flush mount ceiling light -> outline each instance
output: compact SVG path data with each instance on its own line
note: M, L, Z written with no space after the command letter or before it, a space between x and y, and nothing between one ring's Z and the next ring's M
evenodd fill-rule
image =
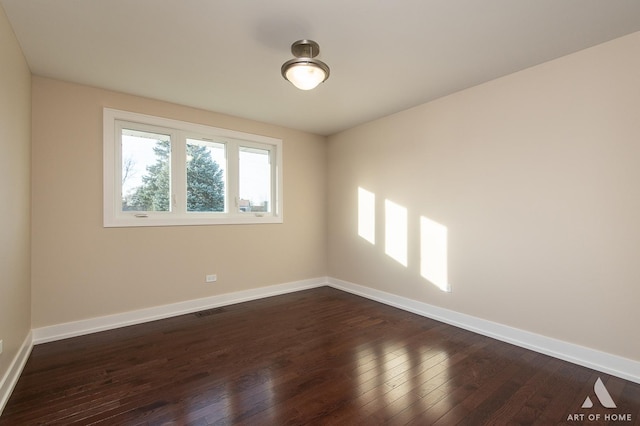
M309 90L313 89L328 79L330 70L328 66L323 62L314 58L319 54L319 45L315 41L309 40L300 40L293 43L291 47L291 51L295 58L288 61L282 65L281 72L284 78L292 83L293 85L302 90Z

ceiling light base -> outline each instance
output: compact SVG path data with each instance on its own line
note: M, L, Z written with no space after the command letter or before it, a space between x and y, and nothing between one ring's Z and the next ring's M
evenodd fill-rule
M303 39L297 41L292 44L291 49L292 54L297 58L305 57L306 58L312 58L316 57L319 53L319 46L317 42L310 40Z

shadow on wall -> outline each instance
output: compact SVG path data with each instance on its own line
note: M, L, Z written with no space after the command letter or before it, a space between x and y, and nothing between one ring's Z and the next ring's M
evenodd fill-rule
M452 291L448 282L447 240L447 227L424 216L419 216L420 232L420 275L441 290L447 292ZM408 226L410 220L418 220L418 218L409 217L407 208L385 198L384 203L384 253L403 266L408 268ZM372 245L376 245L376 194L358 186L358 235Z

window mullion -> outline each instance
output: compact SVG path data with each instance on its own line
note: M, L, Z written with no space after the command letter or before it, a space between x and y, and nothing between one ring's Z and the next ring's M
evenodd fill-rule
M186 214L187 195L186 162L186 135L182 132L174 132L172 134L171 173L171 184L172 204L171 211L173 214L182 215Z
M114 173L113 178L113 188L115 196L115 209L114 213L122 211L123 200L122 181L122 166L123 162L122 147L122 132L123 126L122 122L115 122L115 134L116 142L113 151L115 167L113 169Z
M281 186L280 188L281 183L279 177L280 172L279 168L280 166L280 162L278 159L279 151L278 153L277 147L269 147L270 154L271 176L271 180L272 184L271 189L271 199L273 204L272 209L272 213L275 217L281 215L280 206Z
M227 213L233 215L237 214L239 211L239 155L238 151L239 147L237 142L233 140L229 140L227 143L227 160L228 180L227 203L228 206Z

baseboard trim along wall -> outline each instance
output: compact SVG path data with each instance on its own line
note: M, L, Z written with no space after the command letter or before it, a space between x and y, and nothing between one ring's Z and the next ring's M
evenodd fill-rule
M0 414L18 378L34 345L176 316L218 307L329 285L328 286L392 306L480 334L628 380L640 384L640 362L540 335L457 312L353 283L330 277L321 277L225 294L122 313L33 329L26 340L7 373L0 383Z
M0 380L0 415L2 414L3 410L7 403L12 392L15 387L27 361L33 347L32 332L29 332L20 348L11 363L5 375Z
M341 290L408 311L426 317L528 349L576 364L622 378L640 384L640 362L584 347L479 318L442 308L349 282L333 278L327 278L328 286Z
M137 324L153 321L213 308L294 292L327 285L327 277L310 279L224 294L149 308L72 322L33 329L33 344L39 344L44 343Z

